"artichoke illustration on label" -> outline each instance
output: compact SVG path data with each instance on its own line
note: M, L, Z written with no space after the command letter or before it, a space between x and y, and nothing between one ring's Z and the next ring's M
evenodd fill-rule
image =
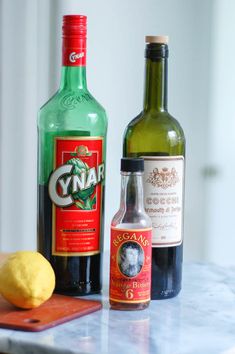
M92 184L89 188L82 190L78 190L80 191L73 193L71 190L71 193L77 207L77 208L85 210L92 210L96 202L96 194L94 194L95 188L94 184L93 186ZM74 165L72 175L77 175L80 179L84 171L86 175L88 175L90 169L87 163L83 162L82 160L77 157L78 158L73 158L67 161L66 164ZM72 187L69 188L72 189Z
M91 153L86 146L76 146L73 152L65 152L66 158L60 166L53 171L49 181L49 193L52 201L59 207L68 207L74 204L78 209L85 210L93 210L96 204L96 185L104 179L104 163L94 165L95 162ZM92 163L90 167L88 163ZM83 161L86 159L87 162Z

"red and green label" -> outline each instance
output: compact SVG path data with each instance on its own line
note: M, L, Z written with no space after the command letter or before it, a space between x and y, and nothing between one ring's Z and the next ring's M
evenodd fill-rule
M102 193L102 188L101 183L104 179L103 146L103 139L99 137L55 137L54 156L54 170L49 179L49 194L53 203L52 242L52 255L92 255L100 252L101 203Z

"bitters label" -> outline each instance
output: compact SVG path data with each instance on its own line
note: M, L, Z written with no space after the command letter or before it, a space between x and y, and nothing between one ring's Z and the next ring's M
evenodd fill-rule
M151 246L152 232L152 228L134 230L111 228L111 244L110 267L110 300L123 303L138 303L150 301L151 281L151 254L152 250Z
M101 183L104 180L105 168L103 161L103 139L100 137L56 137L54 143L54 170L51 175L49 181L49 194L53 203L52 242L52 254L73 256L78 255L92 255L100 252L100 241L102 189Z
M144 200L146 213L151 217L153 229L152 247L167 247L179 245L182 243L182 231L183 197L184 173L184 156L161 157L143 156L145 161L144 182Z

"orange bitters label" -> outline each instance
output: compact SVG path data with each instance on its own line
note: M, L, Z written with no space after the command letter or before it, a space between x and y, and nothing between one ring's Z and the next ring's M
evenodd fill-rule
M151 280L151 255L152 249L151 245L152 237L152 228L135 230L111 228L111 244L110 267L110 300L117 302L128 303L138 303L145 302L150 300Z

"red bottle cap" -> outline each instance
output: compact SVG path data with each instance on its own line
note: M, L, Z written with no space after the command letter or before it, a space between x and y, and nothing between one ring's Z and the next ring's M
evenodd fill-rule
M87 17L82 15L67 15L63 16L63 28L62 26L63 32L63 38L69 37L72 36L86 38L87 28Z
M87 23L87 17L82 15L64 15L63 18L62 36L63 38L62 60L63 66L86 66L86 45Z

